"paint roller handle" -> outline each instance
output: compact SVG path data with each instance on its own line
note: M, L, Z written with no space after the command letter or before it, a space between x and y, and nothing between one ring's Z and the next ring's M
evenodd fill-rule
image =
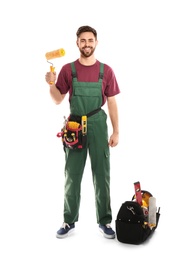
M51 66L50 67L50 72L54 72L55 71L55 67Z
M45 78L46 81L50 86L54 84L56 79L56 75L55 68L52 66L50 66L50 71L46 73Z
M51 73L55 72L55 67L51 66L50 67L50 72L53 72ZM55 83L52 81L50 81L49 84L52 85Z

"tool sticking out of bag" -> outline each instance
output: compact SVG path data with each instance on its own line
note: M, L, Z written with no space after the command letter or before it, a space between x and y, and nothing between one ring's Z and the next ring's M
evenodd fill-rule
M156 202L156 198L152 196L152 197L149 198L149 207L148 220L148 224L151 229L156 226L156 209L157 211Z
M134 184L135 194L136 200L142 207L142 196L140 182L135 182Z
M156 202L156 198L150 193L146 191L141 190L141 186L139 181L134 183L135 195L135 199L138 204L142 207L144 215L145 215L147 221L146 222L146 223L151 229L156 226L156 209L157 211Z

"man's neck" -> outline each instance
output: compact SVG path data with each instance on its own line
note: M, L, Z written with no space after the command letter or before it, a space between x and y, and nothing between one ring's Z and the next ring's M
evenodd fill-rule
M88 57L84 57L80 56L79 61L81 64L86 66L90 66L96 63L96 60L94 56Z

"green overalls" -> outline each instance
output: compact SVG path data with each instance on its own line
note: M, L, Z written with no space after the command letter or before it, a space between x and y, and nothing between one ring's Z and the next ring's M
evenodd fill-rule
M93 179L93 183L95 192L96 214L97 218L97 223L104 224L111 223L112 217L110 202L110 156L108 142L107 116L104 110L101 109L99 112L87 118L87 140L86 147L82 149L74 149L65 148L65 157L66 161L65 168L65 186L64 209L64 222L71 224L78 221L79 213L81 190L81 182L86 161L88 150L90 160ZM70 104L70 111L72 115L77 115L82 116L102 106L102 82L104 65L101 63L100 70L100 77L98 82L78 82L77 79L74 63L71 64L73 75L73 92Z

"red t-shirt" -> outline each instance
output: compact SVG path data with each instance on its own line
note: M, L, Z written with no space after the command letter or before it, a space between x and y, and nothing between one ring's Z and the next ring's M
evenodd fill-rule
M106 64L104 64L104 72L102 88L102 106L104 105L106 101L106 97L109 97L114 96L120 93L120 90L114 73L111 67L110 67ZM76 60L74 64L75 64L76 71L77 75L77 80L80 82L98 82L99 78L100 66L100 62L97 60L95 64L88 66L83 65L78 61L80 60ZM71 99L72 93L72 74L71 65L72 64L68 63L61 68L56 84L56 86L62 94L65 94L69 92L69 100Z

